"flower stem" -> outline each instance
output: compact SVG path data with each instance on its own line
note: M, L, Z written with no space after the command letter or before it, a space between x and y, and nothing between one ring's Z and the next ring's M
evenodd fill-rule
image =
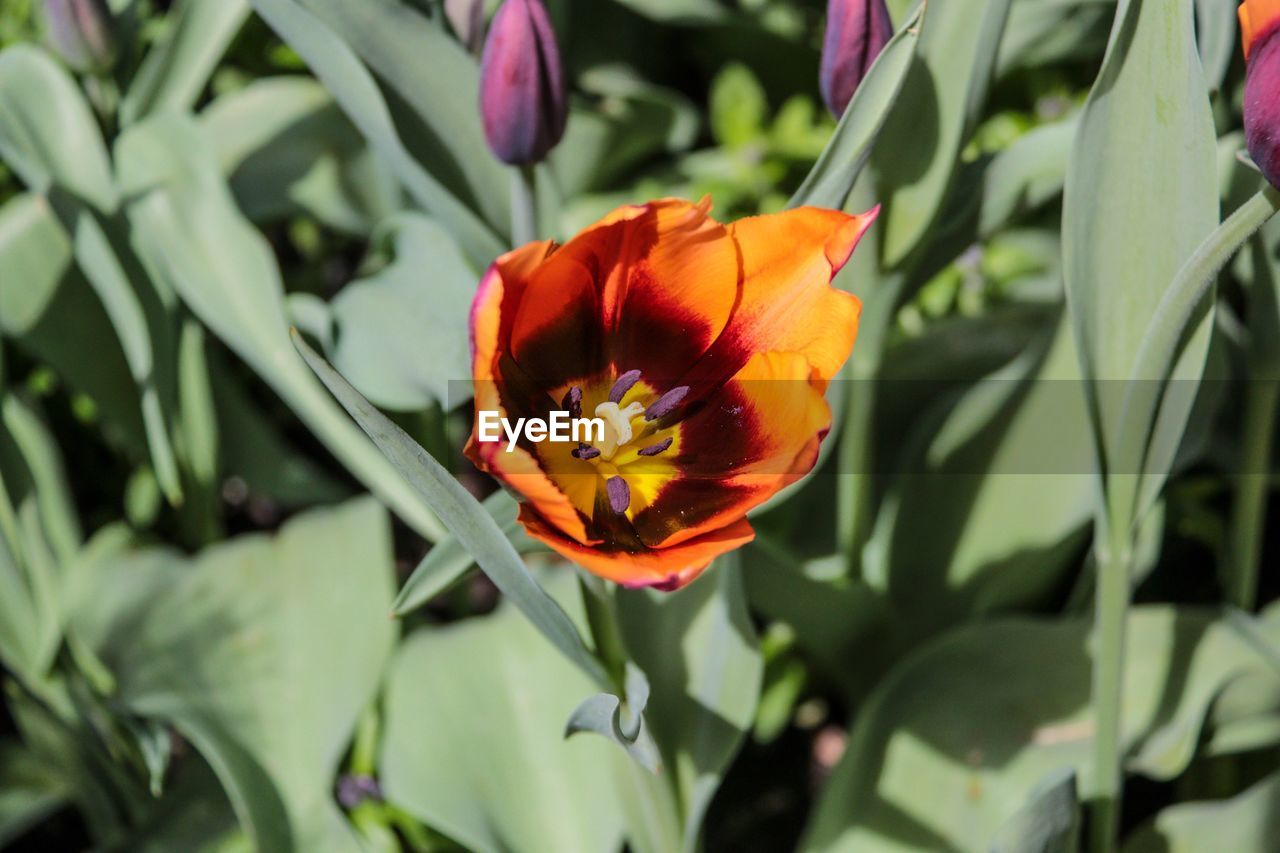
M1249 293L1248 316L1250 337L1248 353L1248 381L1245 386L1241 450L1236 481L1226 563L1225 591L1228 602L1245 611L1252 611L1256 605L1263 525L1265 521L1277 403L1280 399L1280 296L1266 243L1255 236L1252 249L1253 275Z
M1123 783L1122 752L1120 743L1127 611L1130 596L1131 524L1115 524L1114 518L1105 539L1096 547L1097 580L1095 606L1095 646L1093 670L1093 702L1096 728L1094 742L1095 805L1091 820L1092 841L1091 850L1109 853L1115 849L1121 811Z
M1236 481L1228 558L1227 599L1233 605L1247 612L1252 611L1256 603L1263 524L1265 520L1271 451L1277 402L1280 397L1280 383L1273 379L1251 381L1246 387L1240 468Z
M519 247L537 239L538 234L535 167L530 165L516 167L513 174L511 206L512 214L512 240L513 246Z

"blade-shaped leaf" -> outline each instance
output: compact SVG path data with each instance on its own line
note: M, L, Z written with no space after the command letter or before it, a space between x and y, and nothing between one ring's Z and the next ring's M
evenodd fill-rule
M290 345L279 270L271 248L235 207L209 147L190 118L166 113L135 124L117 142L116 158L123 186L127 189L135 245L155 276L163 278L200 320L240 356L289 404L295 413L360 480L421 534L433 540L444 534L437 520L376 450L333 403Z
M840 209L869 158L911 67L925 10L923 4L903 25L883 49L855 92L826 147L789 203L789 208L809 205Z
M69 74L45 52L29 44L17 44L0 52L0 156L34 193L46 193L56 184L105 212L115 208L116 199L107 152L97 123L86 101Z
M449 588L477 563L459 539L451 535L436 543L413 571L400 590L393 605L393 615L402 616L420 607ZM506 491L499 489L483 501L483 507L494 519L517 552L521 554L541 550L545 547L526 536L517 520L519 504Z
M991 0L976 7L966 3L942 2L928 4L913 62L872 157L880 179L877 185L885 190L883 222L883 256L886 267L898 264L916 246L941 214L966 137L984 103L996 56L996 51L1008 14L1010 0Z
M289 76L261 78L240 89L217 98L201 113L200 122L212 144L240 209L254 222L285 220L305 211L340 231L365 235L401 205L401 189L389 170L374 156L363 137L320 84L309 77Z
M364 430L422 501L437 515L504 595L571 661L601 686L609 686L608 678L599 662L585 645L577 629L564 611L538 584L494 519L475 498L471 496L445 468L410 437L352 388L350 384L302 341L295 333L294 341L308 363L341 404Z
M148 53L121 104L121 118L128 125L154 112L170 109L184 111L192 107L205 87L215 67L249 14L248 0L179 0L170 16L168 29Z
M312 70L376 150L390 164L415 201L452 232L472 263L484 267L505 248L496 233L415 159L376 80L350 46L326 22L324 18L292 0L253 0L254 9L307 61ZM350 6L350 15L385 15L388 5L382 2ZM408 61L418 68L426 68L418 61L426 56L420 43L414 45ZM464 152L470 160L485 159L478 141ZM440 77L432 86L432 91L449 84L448 77ZM402 15L417 15L406 6L399 6ZM450 57L459 47L451 45L444 49ZM499 194L505 199L508 190L505 182ZM445 37L437 31L431 40Z
M1119 447L1124 383L1132 378L1150 396L1156 375L1137 374L1139 343L1157 305L1181 266L1217 223L1218 193L1213 121L1194 41L1191 0L1158 3L1121 0L1103 67L1083 110L1067 178L1063 214L1064 268L1068 299L1086 379L1090 381L1104 471L1132 475L1140 472L1141 449ZM1163 445L1166 458L1150 463L1151 477L1161 482L1184 430L1193 395L1180 392L1162 408L1158 428L1154 422L1136 424L1137 431L1157 430L1152 443ZM1173 376L1187 389L1202 375L1212 323L1210 302L1204 299L1182 323L1193 322ZM1125 507L1131 521L1143 507ZM1128 476L1125 488L1132 488L1137 478Z

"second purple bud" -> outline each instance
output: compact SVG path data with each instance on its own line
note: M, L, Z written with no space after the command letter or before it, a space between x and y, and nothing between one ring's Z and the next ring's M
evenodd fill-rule
M485 136L495 156L510 165L527 165L541 161L563 136L567 117L567 97L558 45L542 0L505 0L494 17L485 44L481 62L480 105Z
M829 0L826 31L821 58L820 85L822 96L829 109L838 118L842 115L864 77L893 34L893 26L885 0Z

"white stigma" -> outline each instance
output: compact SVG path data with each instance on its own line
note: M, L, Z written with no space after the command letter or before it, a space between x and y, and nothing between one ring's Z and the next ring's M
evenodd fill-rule
M604 460L610 460L618 449L630 442L633 437L631 420L645 412L645 406L638 402L633 402L622 408L617 403L607 401L596 405L595 416L605 422L604 440L595 444Z

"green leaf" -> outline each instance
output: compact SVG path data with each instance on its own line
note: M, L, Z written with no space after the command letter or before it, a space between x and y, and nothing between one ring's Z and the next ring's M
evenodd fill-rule
M1195 0L1196 12L1196 28L1198 49L1206 80L1211 92L1217 92L1221 87L1236 49L1237 15L1232 3L1218 3L1213 0Z
M940 216L967 135L985 101L999 42L1010 6L1010 0L992 0L981 5L979 14L969 3L934 2L923 20L913 61L872 156L879 178L878 185L884 194L883 257L886 268L900 263L921 241Z
M445 408L468 400L459 391L470 375L468 318L478 276L462 256L447 231L433 221L415 214L406 214L382 227L374 240L394 246L392 261L375 275L350 283L332 300L331 309L337 330L336 343L329 354L335 366L366 398L385 409L416 412L436 403Z
M991 853L1075 853L1079 848L1080 803L1077 795L1075 773L1070 771L1055 771L1038 784L1027 802L1000 830L990 846Z
M563 726L578 697L598 686L538 639L538 632L507 602L495 614L417 631L405 641L391 669L385 699L385 728L379 765L381 782L388 800L473 851L516 850L595 851L619 849L624 833L613 773L642 773L615 746L593 738L562 739Z
M5 846L63 806L68 795L65 783L54 770L42 762L37 757L13 742L0 741L0 846Z
M758 140L764 135L764 123L768 110L767 98L763 88L750 69L744 65L732 64L721 71L712 82L709 98L709 119L713 136L720 145L730 149L740 148Z
M1136 831L1124 847L1124 853L1197 853L1210 850L1261 851L1271 849L1280 834L1280 810L1275 807L1280 798L1280 773L1273 773L1236 796L1221 801L1180 803L1163 809L1150 824Z
M564 611L539 585L493 518L458 482L447 470L402 430L374 407L295 334L294 340L307 362L342 405L364 430L425 505L430 507L494 583L555 647L600 686L609 686L609 680L599 662L585 645L577 629Z
M360 134L321 85L308 77L265 77L215 100L201 114L200 123L213 146L239 208L254 222L275 222L307 212L331 227L355 234L367 234L400 205L400 185L373 155Z
M650 688L645 674L629 661L626 668L626 687L627 711L625 721L623 717L623 705L618 696L611 693L597 693L582 701L571 714L565 727L566 739L577 733L588 732L600 735L622 747L640 766L653 773L660 773L660 758L657 747L642 718L650 695Z
M118 702L133 714L169 722L193 743L217 773L239 817L261 850L359 850L354 834L341 817L332 798L335 773L361 713L375 695L394 645L395 626L386 616L392 593L392 551L386 514L368 498L293 518L275 536L244 536L205 551L191 561L167 551L106 548L77 566L71 584L70 626L116 676Z
M50 365L71 391L91 396L101 416L101 425L109 444L137 463L147 457L139 396L114 329L101 304L74 265L70 240L44 196L24 194L13 197L0 208L0 267L13 274L0 277L0 334L9 338L34 359ZM84 352L93 352L93 358L84 358Z
M561 196L569 200L585 192L614 186L656 155L686 151L694 144L701 129L701 115L694 103L681 92L650 83L628 66L611 64L589 68L578 77L577 84L592 96L602 99L607 109L571 107L564 138L549 154L548 161Z
M116 207L116 193L100 131L85 100L66 71L43 52L24 44L0 53L0 153L32 191L45 194L69 238L76 260L101 302L118 334L134 379L140 389L142 413L152 463L171 503L181 503L182 492L166 417L167 402L160 391L167 365L162 358L157 365L156 351L165 352L166 343L163 312L145 283L138 280L120 236L108 217Z
M117 142L116 158L122 182L131 200L128 209L139 254L148 259L149 267L173 288L192 312L261 376L350 471L421 534L434 540L444 534L439 524L398 475L340 411L308 371L289 341L279 271L270 245L238 212L206 142L191 119L170 114L153 117L130 128Z
M63 562L68 560L79 550L83 536L60 449L55 438L35 405L18 394L5 392L0 388L0 435L4 435L21 457L29 476L37 507L42 532L57 560Z
M1093 718L1087 699L1090 683L1089 624L1085 619L1057 620L1003 619L960 628L936 640L895 668L860 709L847 749L834 772L806 833L805 850L857 849L875 844L880 849L980 849L1012 817L1041 778L1065 767L1077 771L1085 798L1094 790L1092 754ZM1164 781L1183 773L1200 744L1209 706L1227 685L1243 677L1266 677L1280 687L1280 679L1250 644L1215 612L1159 606L1133 607L1128 618L1121 739L1128 770ZM1280 638L1280 610L1266 615L1264 631Z
M105 213L116 206L116 195L107 154L98 125L86 101L70 75L45 52L29 44L17 44L0 52L0 156L33 192L44 194L57 184Z
M132 124L150 114L166 110L185 111L193 107L227 48L249 14L248 0L180 0L169 16L167 29L148 53L121 102L121 118L125 124Z
M1135 475L1143 471L1141 442L1120 443L1121 430L1126 428L1121 397L1128 379L1139 380L1133 389L1151 398L1163 376L1147 373L1138 360L1140 343L1156 308L1181 266L1217 223L1218 193L1213 121L1193 37L1191 0L1150 4L1123 0L1117 10L1111 41L1100 75L1082 112L1066 184L1063 219L1064 263L1068 302L1091 395L1103 469L1107 475ZM1132 425L1135 435L1154 431L1151 444L1166 447L1162 458L1152 459L1145 470L1153 483L1162 482L1186 423L1193 396L1190 392L1202 373L1212 325L1212 302L1205 298L1170 332L1180 335L1185 328L1187 343L1172 374L1184 390L1163 405L1158 419ZM1129 523L1145 509L1116 491L1135 489L1137 476L1126 476L1123 482L1112 479L1108 488Z
M1036 127L1014 141L1011 145L994 156L983 171L979 200L978 233L985 238L993 235L1004 225L1058 197L1063 189L1068 162L1077 128L1077 121L1073 117Z
M477 72L462 48L404 4L383 1L355 4L315 1L305 7L292 0L253 0L254 9L298 52L374 148L389 163L414 200L451 231L473 264L486 267L505 248L497 234L506 232L503 224L496 231L468 207L466 195L439 176L434 159L424 157L407 140L414 139L458 166L483 205L507 204L510 181L488 153L479 129ZM361 57L379 74L396 82L396 95L409 104L420 105L413 126L407 128ZM488 222L507 222L500 213L488 215ZM433 163L431 172L422 164ZM417 85L421 91L405 91Z
M429 165L431 173L500 233L505 235L510 218L510 170L490 154L483 132L479 106L479 71L476 61L459 42L409 4L396 0L368 0L357 5L339 0L302 0L302 4L341 36L343 40L381 82L391 102L400 101L407 108L397 111L396 122L418 162Z
M704 814L724 775L754 720L763 667L755 633L747 610L738 557L731 556L717 560L704 577L673 593L619 589L616 598L618 622L630 658L646 674L653 689L644 717L663 757L663 765L672 776L684 817L682 850L696 850Z
M903 25L886 45L860 84L818 160L787 205L791 208L808 205L832 208L842 208L849 193L870 156L912 66L925 9L923 4Z
M889 484L868 549L862 575L876 588L885 592L894 612L894 635L912 641L975 616L1045 602L1063 580L1064 573L1078 565L1096 493L1087 405L1080 386L1078 362L1068 324L1061 322L1007 365L952 400L933 405L933 415L919 418L901 462L904 471Z
M475 565L475 560L458 539L451 535L436 543L417 566L402 587L393 604L393 614L399 618L422 606L452 586ZM505 491L498 489L481 504L493 518L517 552L521 554L541 550L545 547L526 536L517 520L518 502Z

